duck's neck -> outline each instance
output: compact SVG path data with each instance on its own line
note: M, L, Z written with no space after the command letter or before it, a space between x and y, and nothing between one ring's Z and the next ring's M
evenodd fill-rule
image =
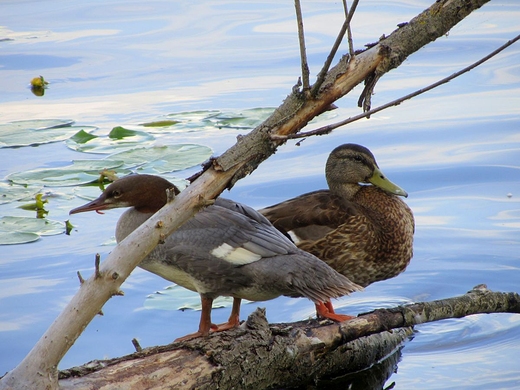
M329 188L332 194L339 196L344 199L352 200L357 193L362 187L357 183L329 183Z
M133 206L124 212L120 217L117 223L116 228L116 241L119 243L155 213L150 213L138 211Z

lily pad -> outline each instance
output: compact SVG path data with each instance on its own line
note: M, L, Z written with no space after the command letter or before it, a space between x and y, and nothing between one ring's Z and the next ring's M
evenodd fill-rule
M177 285L173 285L161 290L147 296L143 306L149 309L172 310L185 310L189 309L198 311L202 310L201 306L200 295ZM233 303L233 298L229 297L219 297L213 301L213 307L214 309L218 308L231 307Z
M32 198L37 193L41 190L42 186L26 186L16 185L12 183L0 182L0 204L8 203L26 198Z
M268 118L274 111L274 108L256 108L252 109L248 109L237 112L224 112L206 119L212 122L217 127L222 128L251 129L255 128Z
M36 241L42 236L62 234L65 230L64 223L46 219L29 218L23 217L5 216L0 218L0 245L21 244Z
M32 120L11 122L0 125L0 148L32 146L66 140L74 134L81 130L87 133L92 132L98 128L91 126L72 126L73 120L48 119L50 120Z
M150 133L159 133L164 134L168 133L191 132L216 129L213 122L210 121L210 119L222 113L218 110L199 110L201 111L196 111L173 113L166 116L161 119L151 123L159 123L163 122L166 123L171 122L176 124L164 127L150 127L146 126L146 131ZM147 124L141 124L143 127Z
M160 121L156 121L139 124L142 126L145 127L169 127L177 124L181 122L174 120L158 120Z
M70 149L86 153L109 154L117 150L127 150L133 148L151 144L156 138L152 135L143 131L138 131L127 129L119 126L113 128L107 136L97 136L89 134L88 135L83 132L79 132L68 139L66 144Z
M239 111L228 111L224 112L216 110L206 110L186 112L174 113L167 115L164 119L149 123L141 124L141 126L149 126L155 123L165 125L172 122L170 126L155 126L159 128L152 127L147 129L150 132L162 133L171 132L186 132L226 128L239 129L252 129L259 125L273 113L274 108L256 108L252 109Z
M159 174L186 169L200 164L208 159L212 153L212 149L203 145L193 144L178 144L180 145L159 146L144 148L138 148L125 151L110 155L109 158L114 160L125 161L125 168L136 168L141 173Z
M123 169L124 162L105 159L101 160L74 160L73 165L55 168L45 168L13 173L7 176L6 179L16 184L25 185L31 184L33 185L37 184L51 187L72 186L90 183L98 180L101 171L107 169L116 170L118 174L122 175L130 173L130 171Z

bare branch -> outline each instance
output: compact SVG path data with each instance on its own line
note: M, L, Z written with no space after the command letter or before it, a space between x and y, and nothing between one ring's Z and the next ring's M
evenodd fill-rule
M275 140L297 139L317 135L325 135L340 127L364 118L368 118L373 114L390 107L399 105L403 102L433 89L439 86L447 83L457 77L475 68L493 57L520 39L520 34L514 38L510 40L491 53L479 60L457 72L428 86L378 107L336 123L318 128L314 130L305 132L301 132L297 134L279 135L274 134L270 137Z
M353 40L350 26L350 22L347 27L347 37L349 48L349 53L350 57L352 57L356 54L355 53L353 45ZM345 17L348 18L348 14L349 14L348 10L348 6L346 0L343 0L344 11L345 13Z
M303 20L301 9L301 5L299 0L295 0L295 6L297 22L299 43L301 60L302 75L303 91L305 92L310 89L309 72L310 73L307 59L304 33Z
M95 278L98 279L102 276L101 275L99 268L100 264L100 254L98 253L96 253L95 260Z
M328 72L331 64L334 58L348 28L349 28L350 22L356 9L359 0L354 0L351 10L349 11L332 48L319 74L315 83L312 88L312 95L315 96L318 92L320 88L323 83Z

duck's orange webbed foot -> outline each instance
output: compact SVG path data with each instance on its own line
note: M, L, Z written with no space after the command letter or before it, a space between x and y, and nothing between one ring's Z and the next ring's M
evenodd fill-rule
M337 322L341 322L350 320L356 317L355 316L336 314L332 305L330 301L328 302L320 302L316 304L316 308L317 316L323 318L327 318Z

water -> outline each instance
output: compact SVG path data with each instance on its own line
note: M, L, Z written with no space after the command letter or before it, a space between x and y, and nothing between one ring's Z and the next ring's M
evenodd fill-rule
M0 37L10 39L0 41L0 121L68 117L80 124L97 126L106 134L113 126L151 121L174 112L205 109L236 110L278 106L296 82L300 70L292 2L203 1L196 4L165 1L143 2L103 2L3 2ZM407 190L417 222L413 260L407 271L394 279L372 285L366 291L341 300L334 305L348 314L415 301L439 299L460 295L482 282L495 291L519 291L520 171L520 46L516 44L484 65L430 93L339 130L326 137L309 138L298 147L291 141L225 196L259 208L308 191L326 187L322 169L329 151L343 142L356 142L371 148L387 176ZM85 276L91 275L96 251L104 258L111 251L114 226L121 211L113 210L102 216L93 213L73 216L73 234L47 237L31 244L0 247L0 373L12 369L26 354L78 289L77 270ZM423 325L403 348L398 366L385 385L395 382L395 389L480 388L511 389L520 387L520 365L516 356L520 345L519 315L489 314ZM168 282L137 268L123 286L126 296L113 298L104 306L104 317L96 317L59 365L62 369L95 359L122 355L134 351L130 339L137 337L143 347L167 343L197 328L199 311L144 309L145 297L168 286ZM518 34L520 6L512 1L490 2L439 40L413 55L379 82L372 104L379 105L440 79L473 62ZM428 1L375 1L360 5L353 27L356 48L373 41L426 8ZM303 4L311 70L315 75L341 23L339 3L312 2ZM0 175L42 167L62 165L81 155L58 143L35 147L0 150ZM209 145L218 155L232 145L240 130L225 129L159 136L159 143L190 141ZM282 298L264 303L270 322L297 320L314 314L310 301ZM360 88L338 102L339 109L329 114L325 123L359 113L355 105ZM51 219L68 220L68 210L85 202L78 198L51 200ZM41 74L51 83L44 97L33 96L27 86L32 78ZM0 206L0 215L28 215L10 204ZM215 322L226 321L230 309L218 309L213 312ZM250 303L243 307L243 318L259 305ZM181 174L188 177L194 169Z

